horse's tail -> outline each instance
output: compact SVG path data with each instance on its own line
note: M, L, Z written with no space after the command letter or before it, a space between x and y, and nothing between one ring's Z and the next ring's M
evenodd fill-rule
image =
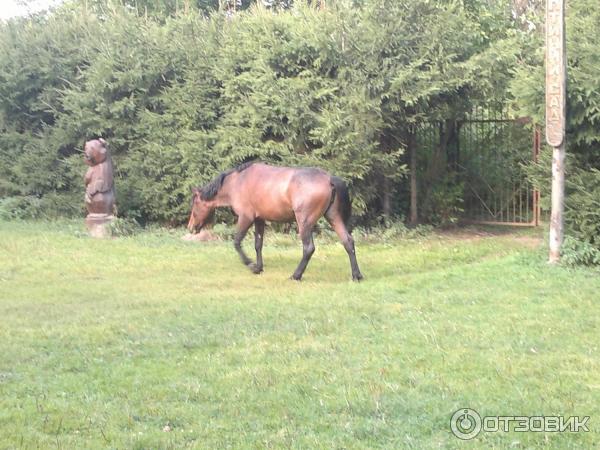
M340 178L335 176L331 176L330 181L332 188L332 197L331 204L328 210L335 208L335 209L340 215L349 232L351 230L351 226L350 222L351 214L351 201L346 183Z

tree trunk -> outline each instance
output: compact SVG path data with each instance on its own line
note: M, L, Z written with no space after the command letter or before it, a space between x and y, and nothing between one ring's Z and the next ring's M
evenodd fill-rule
M382 194L382 209L383 215L386 220L390 220L392 210L391 205L391 200L390 183L388 177L384 176L382 184L383 193Z
M409 167L410 175L410 218L409 223L414 226L418 224L418 200L417 191L418 187L417 168L417 157L416 134L413 128L411 129L408 136L407 147L410 157Z

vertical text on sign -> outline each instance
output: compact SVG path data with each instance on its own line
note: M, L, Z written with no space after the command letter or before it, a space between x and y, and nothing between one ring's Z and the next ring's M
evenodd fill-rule
M554 147L560 146L564 139L565 128L566 74L564 43L564 0L548 0L546 16L546 135L548 143Z

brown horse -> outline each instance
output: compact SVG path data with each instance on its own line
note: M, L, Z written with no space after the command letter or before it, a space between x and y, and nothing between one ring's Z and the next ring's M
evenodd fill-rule
M192 232L198 232L209 220L216 207L231 207L238 218L234 245L244 264L257 274L263 271L262 249L265 225L265 221L280 222L292 222L295 218L303 245L303 256L291 279L300 280L315 249L312 234L314 226L320 217L324 216L336 232L349 256L353 280L357 281L363 278L357 263L354 242L348 228L351 211L351 204L347 187L341 179L317 168L303 168L275 167L260 163L247 163L222 173L211 182L202 188L193 188L192 210L187 228ZM255 226L255 247L257 258L256 264L252 263L241 248L241 243L253 222Z

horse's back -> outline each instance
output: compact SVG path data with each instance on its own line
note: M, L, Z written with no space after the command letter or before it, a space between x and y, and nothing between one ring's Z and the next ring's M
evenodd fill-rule
M271 221L288 221L293 220L299 210L313 210L322 215L329 204L331 197L330 175L322 169L306 167L284 167L272 166L261 163L255 163L243 172L243 184L242 188L249 204L253 207L256 216Z

